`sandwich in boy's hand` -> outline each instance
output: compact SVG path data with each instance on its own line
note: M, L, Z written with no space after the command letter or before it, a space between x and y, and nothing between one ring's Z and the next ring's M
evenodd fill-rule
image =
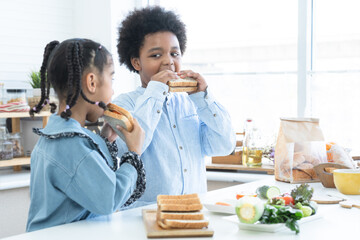
M125 137L124 136L116 127L116 125L120 125L122 127L126 130L130 132L132 131L134 126L132 114L123 108L111 103L107 104L107 109L104 113L104 117L105 121L109 123L109 124L119 136L121 138L125 141Z
M184 78L181 78L168 81L169 89L170 92L193 92L197 90L197 86L198 82L195 79L188 77Z
M157 212L157 222L160 227L166 229L170 229L174 228L179 229L201 229L205 227L208 227L209 221L205 219L203 213L201 212L202 206L199 198L197 194L188 194L186 195L158 195L157 200L158 209Z

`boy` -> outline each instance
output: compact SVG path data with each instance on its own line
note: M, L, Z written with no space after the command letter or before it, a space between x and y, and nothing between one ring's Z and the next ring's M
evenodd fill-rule
M140 206L154 203L158 194L170 194L175 195L195 193L203 193L207 191L206 179L205 156L218 156L230 154L235 147L235 136L228 112L213 98L205 80L200 74L189 70L181 70L181 57L186 47L186 33L185 26L177 15L160 7L147 7L130 13L119 28L119 37L117 47L121 64L125 64L128 69L139 74L142 86L130 93L122 94L115 99L114 103L130 111L138 120L146 135L142 151L142 159L146 170L147 188L144 194L133 206ZM172 79L184 78L187 77L194 78L198 83L198 91L191 93L169 93L168 81ZM117 140L120 148L127 147L121 140Z

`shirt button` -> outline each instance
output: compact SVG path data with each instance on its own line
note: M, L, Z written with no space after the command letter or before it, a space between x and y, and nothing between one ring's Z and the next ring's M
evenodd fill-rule
M157 110L157 113L160 113L160 110Z
M187 171L187 169L186 169L183 170L185 174Z
M208 96L205 96L205 99L208 99Z
M179 149L182 150L184 148L181 146L179 146Z
M169 102L167 102L167 105L169 105Z
M173 128L176 128L176 125L174 123Z
M214 114L212 115L215 117L218 115Z
M168 93L165 91L164 90L163 95L166 95Z

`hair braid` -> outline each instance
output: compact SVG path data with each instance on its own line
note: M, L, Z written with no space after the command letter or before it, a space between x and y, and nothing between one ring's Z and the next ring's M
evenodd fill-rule
M81 52L82 50L79 42L76 42L74 46L73 56L74 76L74 91L73 96L70 102L69 103L70 107L74 106L80 94L81 86L82 67L81 64L81 57L82 53Z
M50 81L47 80L47 74L46 76L47 69L47 65L49 57L52 52L59 43L58 41L52 41L46 45L43 56L43 60L42 65L40 69L41 85L41 98L38 104L29 111L30 116L34 117L34 113L39 113L44 106L48 103L49 99L49 95ZM48 87L46 90L46 85L48 85Z
M69 118L71 115L72 114L70 108L71 108L70 103L73 96L73 81L74 77L73 60L73 50L75 46L76 45L72 42L71 42L67 45L66 52L66 61L68 73L67 82L67 92L66 103L66 107L65 111L62 112L61 115L62 118L69 119Z

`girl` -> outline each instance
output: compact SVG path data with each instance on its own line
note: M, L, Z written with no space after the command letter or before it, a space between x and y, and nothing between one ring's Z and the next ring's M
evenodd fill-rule
M139 157L144 137L144 132L135 119L134 130L130 133L118 127L120 131L124 134L129 151L122 155L120 163L117 162L117 147L115 143L116 134L106 123L100 136L84 128L85 121L95 122L103 113L113 94L112 85L112 77L114 73L113 61L111 55L104 47L97 43L86 39L70 39L60 43L56 41L51 42L46 46L41 71L41 80L42 96L39 104L30 110L30 114L39 113L42 108L49 103L49 92L51 83L59 99L59 112L51 116L47 125L44 129L33 129L40 137L31 155L31 172L30 193L31 201L27 225L27 231L31 231L90 218L100 215L110 214L121 207L130 205L142 195L145 189L145 178L143 164ZM55 105L51 103L53 111Z

